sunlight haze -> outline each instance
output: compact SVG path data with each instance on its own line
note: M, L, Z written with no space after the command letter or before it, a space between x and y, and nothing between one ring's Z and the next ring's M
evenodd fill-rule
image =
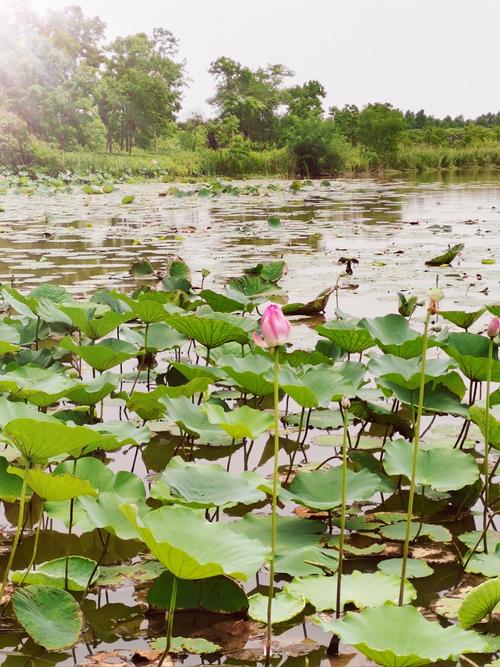
M469 118L500 108L498 84L500 4L497 0L456 1L444 0L377 0L318 0L309 4L293 0L255 0L251 3L214 0L207 2L188 0L181 2L150 0L127 2L120 0L83 0L76 2L61 0L32 0L31 7L36 10L59 9L71 4L79 4L87 15L98 15L106 22L108 38L143 31L148 32L159 26L170 29L179 40L181 57L186 60L190 81L184 95L182 117L192 111L211 112L206 100L213 92L213 81L207 70L210 62L223 55L230 57L252 67L281 62L296 72L296 83L316 78L325 86L327 93L325 108L353 103L359 106L375 101L388 102L402 109L420 109L437 116L462 114ZM0 0L0 6L9 4L7 0Z

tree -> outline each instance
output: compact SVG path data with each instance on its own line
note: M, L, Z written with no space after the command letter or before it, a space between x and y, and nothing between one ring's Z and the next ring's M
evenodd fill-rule
M383 157L395 152L398 141L405 127L404 117L400 111L395 109L389 104L376 103L366 106L359 115L358 122L358 134L360 142Z
M233 116L238 119L240 131L246 139L268 143L275 139L278 120L276 113L278 108L284 101L283 81L294 73L280 63L255 70L243 66L238 62L226 57L222 57L211 63L209 71L216 79L216 93L209 101L217 110L220 119Z
M326 92L323 86L316 80L311 80L303 84L291 87L286 90L284 94L284 102L288 108L287 115L291 116L302 117L311 114L321 117L323 113L322 101L326 96Z
M356 105L345 105L343 108L331 107L329 112L331 117L334 121L335 129L354 145L358 142L358 137L359 110Z
M121 150L125 148L130 154L134 145L138 144L144 147L154 145L158 137L162 136L180 108L181 93L184 82L184 63L174 61L177 50L177 41L169 31L162 29L154 29L152 38L144 33L117 38L108 48L105 69L99 89L98 105L100 116L107 130L107 148L112 151L113 141L119 141Z

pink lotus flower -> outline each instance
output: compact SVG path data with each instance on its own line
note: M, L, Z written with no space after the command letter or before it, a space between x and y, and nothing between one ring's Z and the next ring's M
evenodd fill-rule
M291 326L289 322L283 314L281 307L275 304L271 304L265 309L260 323L262 336L254 332L253 339L256 345L263 348L273 348L284 345L289 341L291 330Z
M492 339L499 335L500 329L500 321L499 317L493 317L490 322L488 327L487 332L488 337L492 338Z

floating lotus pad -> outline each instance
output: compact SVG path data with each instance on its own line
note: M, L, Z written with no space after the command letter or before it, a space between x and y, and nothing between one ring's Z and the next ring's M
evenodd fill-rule
M344 643L352 645L371 660L383 667L416 667L440 660L452 659L456 661L461 654L489 652L488 641L473 631L466 631L455 625L443 629L438 623L426 620L415 607L409 606L398 607L392 604L387 604L376 608L368 608L359 613L348 612L343 619L319 624L326 630L338 634Z

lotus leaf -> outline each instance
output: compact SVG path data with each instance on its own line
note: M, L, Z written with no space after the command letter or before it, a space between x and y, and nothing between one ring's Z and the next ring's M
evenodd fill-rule
M231 527L220 523L210 523L193 510L177 506L165 507L145 513L140 517L136 505L124 504L119 508L135 530L137 536L142 539L157 559L175 576L181 579L202 579L219 575L227 575L237 579L248 580L261 566L267 554L267 549L261 546L259 542L250 540L234 532Z
M52 586L38 585L32 585L15 591L12 599L14 611L18 620L35 642L50 650L57 650L71 646L77 641L82 627L82 615L79 606L70 593Z
M442 660L452 659L456 661L461 654L488 651L488 641L473 631L466 631L456 626L444 628L437 623L426 620L415 607L409 606L399 607L389 604L375 608L368 608L359 613L348 612L343 619L322 625L323 629L327 629L338 634L344 643L352 645L371 660L383 667L417 667Z
M416 477L416 484L423 486L428 486L437 491L449 491L459 489L474 483L479 478L479 470L474 457L457 449L441 448L434 449L420 449L418 453ZM409 479L411 478L413 451L412 443L400 439L387 443L385 448L384 461L384 468L389 475L403 475Z
M195 508L222 507L231 507L239 503L248 504L256 503L266 499L266 495L247 482L243 475L235 476L230 474L221 466L217 464L210 464L202 465L184 462L181 457L175 456L170 462L159 479L152 484L151 496L168 502L177 503Z

